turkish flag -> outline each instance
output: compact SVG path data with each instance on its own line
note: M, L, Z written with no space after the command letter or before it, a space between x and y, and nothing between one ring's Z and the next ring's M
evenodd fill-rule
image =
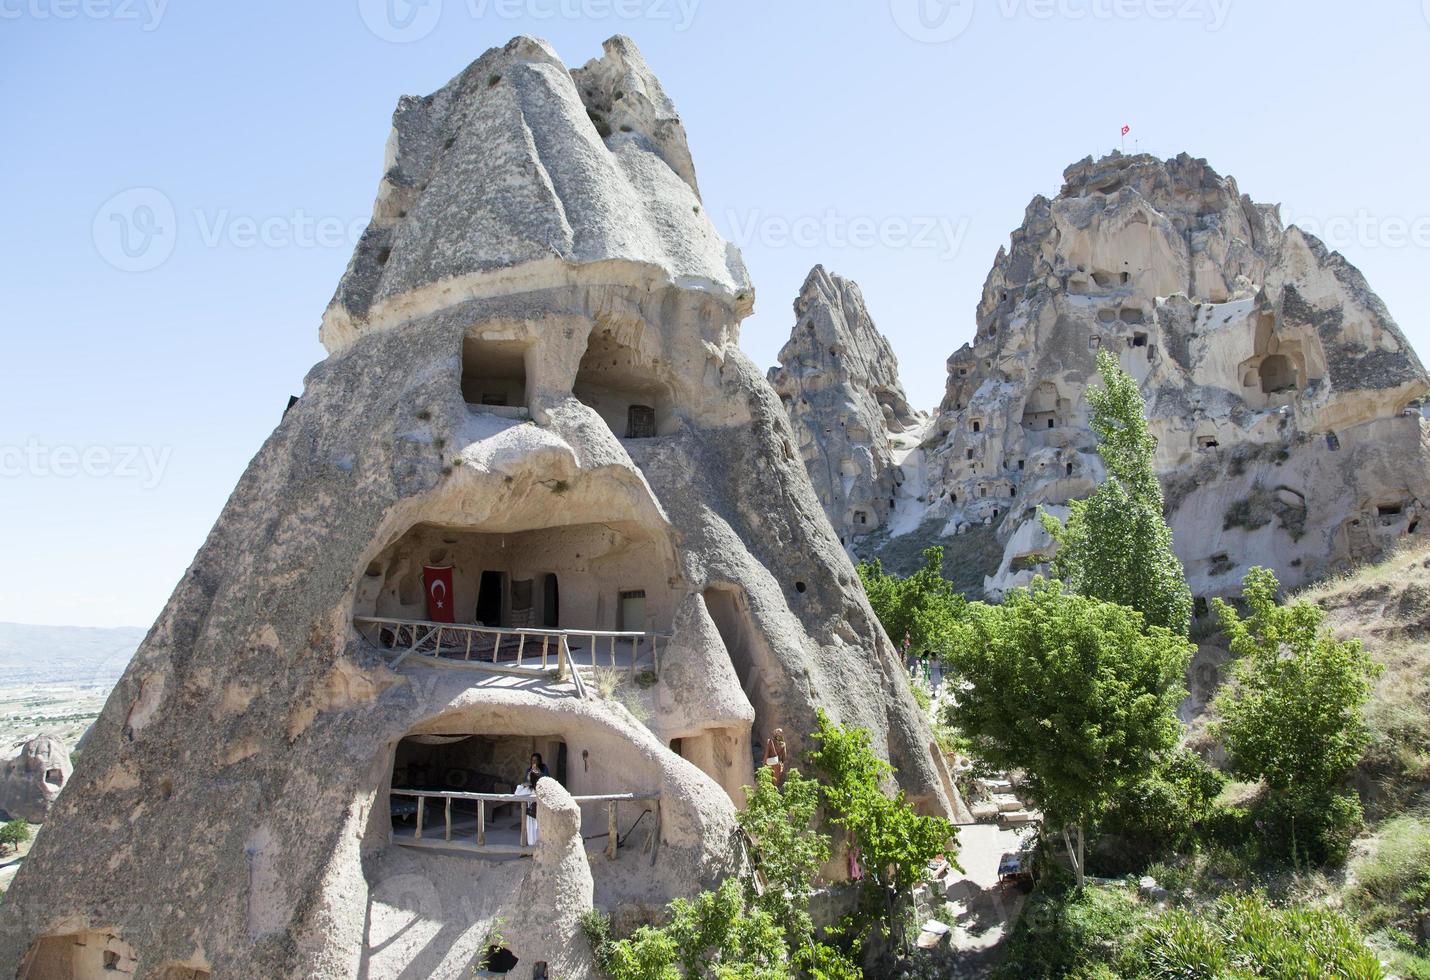
M1130 125L1123 125L1120 133L1124 136L1130 134Z
M427 601L427 617L430 622L454 623L455 606L453 592L453 570L451 566L437 566L425 565L424 570L424 579Z

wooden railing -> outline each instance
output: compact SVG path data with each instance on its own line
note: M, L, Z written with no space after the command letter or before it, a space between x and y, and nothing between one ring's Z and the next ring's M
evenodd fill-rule
M390 796L417 799L412 838L393 837L394 843L418 846L437 846L435 839L425 836L427 801L432 800L442 801L443 815L441 846L451 846L488 853L531 854L536 847L528 841L525 805L536 802L533 795L431 791L391 788ZM619 803L655 803L654 807L647 807L637 822L653 810L653 820L645 838L642 850L648 852L653 845L660 823L660 794L617 793L571 797L580 806L605 804L607 808L606 856L615 859L620 844ZM489 803L497 805L514 804L518 805L519 845L487 844L487 807ZM475 834L468 839L453 836L452 807L454 801L475 801L477 805Z
M578 676L570 669L573 664L571 641L588 638L590 668L605 666L615 669L629 642L630 662L624 665L633 680L646 657L642 642L649 639L649 669L659 675L659 640L669 640L672 634L628 631L572 630L519 627L504 628L380 617L354 617L355 628L370 642L379 647L401 651L391 666L396 667L410 655L456 660L494 671L527 675L552 671L551 661L554 656L556 677L565 678L570 672L578 689L585 690ZM501 662L504 647L508 653L515 642L515 665Z

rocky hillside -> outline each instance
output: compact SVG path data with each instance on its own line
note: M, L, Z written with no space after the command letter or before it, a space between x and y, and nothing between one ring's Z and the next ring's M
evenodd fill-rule
M780 366L769 371L769 380L780 396L792 424L799 448L821 502L844 543L886 524L893 513L897 491L904 481L900 448L915 445L928 418L910 408L899 378L897 360L886 338L879 332L867 310L858 285L817 265L810 273L794 305L796 324L791 337L779 354Z
M1409 542L1384 561L1310 587L1300 594L1327 611L1327 623L1339 638L1359 638L1383 669L1367 713L1375 738L1358 772L1359 788L1374 817L1412 808L1430 786L1430 641L1430 542Z
M825 501L836 528L848 528L851 551L902 567L928 543L944 543L949 571L973 591L996 597L1041 570L1052 546L1035 518L1039 506L1060 515L1067 501L1088 495L1102 476L1085 397L1099 349L1111 351L1143 386L1177 550L1197 599L1234 593L1250 564L1270 565L1288 587L1311 582L1384 554L1397 540L1420 531L1422 502L1430 499L1430 450L1419 404L1430 387L1420 360L1357 269L1295 226L1283 226L1276 206L1256 203L1201 159L1114 155L1069 166L1056 198L1036 197L988 275L975 317L974 338L949 357L947 391L918 450L868 479L870 487L895 486L891 516L865 528L849 525L846 500ZM835 408L812 401L790 409L797 429L834 431L844 419ZM809 461L815 475L843 460L832 454Z

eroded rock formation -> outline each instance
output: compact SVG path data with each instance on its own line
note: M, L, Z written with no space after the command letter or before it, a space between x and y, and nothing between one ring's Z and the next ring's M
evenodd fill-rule
M769 369L769 379L782 401L794 429L797 445L821 503L844 544L888 524L904 474L899 467L903 449L916 446L927 417L911 409L899 379L897 361L890 345L871 319L857 284L816 266L809 274L794 305L795 325L790 339L779 352L780 367Z
M13 756L0 761L0 814L9 819L20 818L32 823L44 823L51 807L72 773L70 756L63 742L57 738L42 734L24 741Z
M957 798L899 667L809 483L776 395L736 343L753 298L741 261L705 218L679 119L630 41L613 38L603 57L572 73L543 42L520 37L487 53L436 94L399 103L374 216L322 321L326 357L254 461L98 719L77 770L11 890L0 932L0 973L77 977L111 957L137 975L331 978L468 975L499 925L524 977L543 961L570 977L587 972L572 922L586 905L658 904L714 881L735 866L733 801L766 734L779 725L798 754L821 706L840 722L868 727L914 800L942 812ZM606 838L608 808L537 786L541 842L526 860L519 808L442 794L510 792L534 751L575 797L634 793L615 813L617 839ZM610 670L654 706L646 720L596 693ZM551 888L552 915L529 929L533 895ZM571 860L584 817L590 879Z
M1087 420L1086 387L1095 380L1095 353L1108 349L1142 383L1176 545L1196 597L1233 594L1250 564L1270 565L1289 587L1379 555L1398 538L1421 531L1421 512L1430 498L1430 454L1419 404L1430 385L1415 353L1359 272L1300 228L1282 226L1276 206L1257 204L1199 159L1115 155L1070 166L1057 198L1036 197L987 278L977 313L974 340L949 357L947 391L921 450L903 463L921 477L900 496L901 527L865 540L860 552L911 557L923 543L945 543L947 564L995 598L1041 569L1052 545L1034 517L1039 506L1061 516L1066 501L1088 495L1103 475Z

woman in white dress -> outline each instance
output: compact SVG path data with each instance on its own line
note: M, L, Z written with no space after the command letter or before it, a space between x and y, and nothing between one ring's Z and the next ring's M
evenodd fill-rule
M538 823L536 815L537 804L533 801L519 804L523 809L523 818L526 823L526 845L535 845L538 841ZM528 772L526 782L516 787L515 795L523 797L534 797L537 783L542 777L538 772Z

